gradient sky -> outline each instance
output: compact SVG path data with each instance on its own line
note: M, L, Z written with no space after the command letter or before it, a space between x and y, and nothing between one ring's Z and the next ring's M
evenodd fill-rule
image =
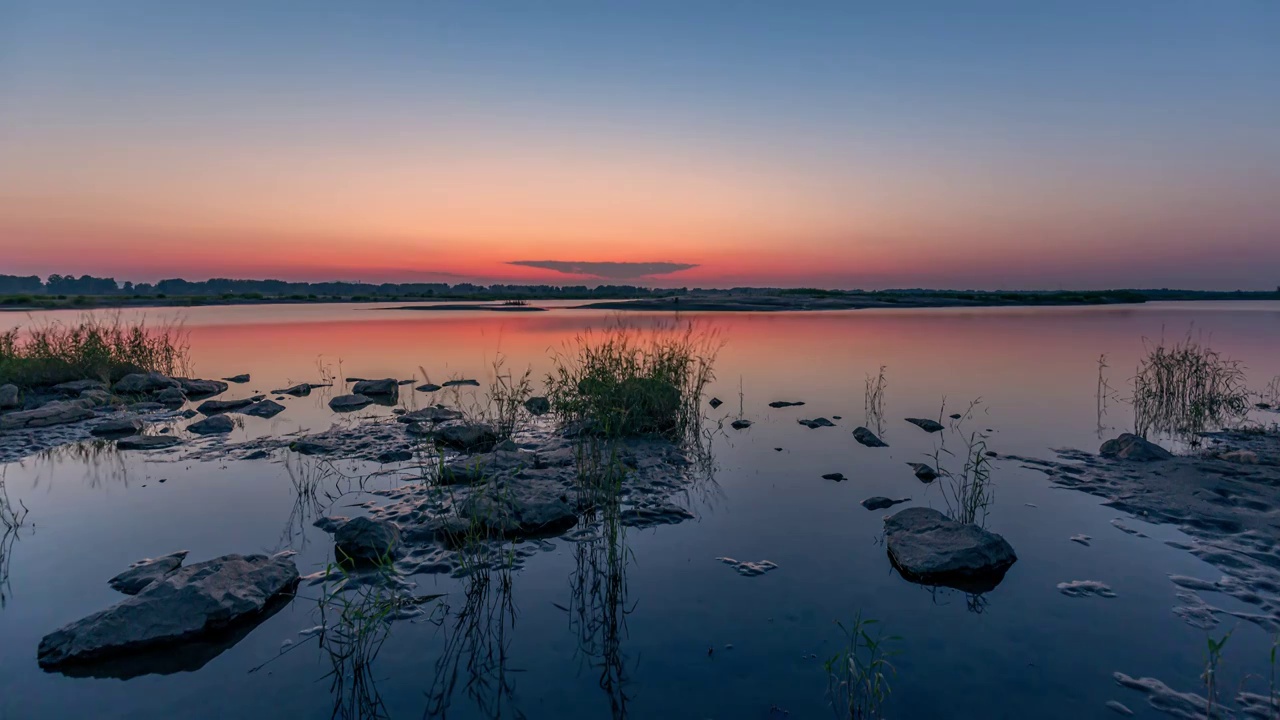
M1280 284L1280 2L1269 0L793 2L242 2L0 0L0 274L89 273L139 281L184 277L593 283L590 262L644 262L634 272L693 266L637 280L644 285L1031 288L1168 287L1270 289ZM612 264L599 273L617 283L631 271Z

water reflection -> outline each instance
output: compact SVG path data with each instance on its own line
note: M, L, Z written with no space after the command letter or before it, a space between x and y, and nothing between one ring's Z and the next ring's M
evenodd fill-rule
M0 470L0 609L5 606L11 591L9 576L13 549L19 537L19 531L26 523L28 510L21 500L13 502L8 494L4 472Z
M624 718L627 714L628 661L623 649L627 616L635 607L628 605L627 567L632 559L632 554L626 543L626 530L621 521L621 512L615 496L612 502L605 502L593 509L585 520L600 527L591 536L578 542L575 548L575 570L570 576L569 627L578 639L578 651L584 663L598 673L598 684L608 697L612 718Z

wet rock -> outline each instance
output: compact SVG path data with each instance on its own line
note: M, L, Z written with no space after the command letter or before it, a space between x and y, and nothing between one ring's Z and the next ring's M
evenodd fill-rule
M937 471L931 466L927 464L921 463L908 462L907 464L911 467L916 477L923 482L931 482L938 477Z
M321 455L335 453L339 448L339 444L335 438L327 438L313 437L299 439L290 445L291 449L300 454L307 455Z
M743 419L739 419L731 422L731 428L739 430L749 428L753 423L749 420Z
M214 415L191 424L186 427L186 431L202 435L231 433L235 426L234 421L226 415Z
M442 387L474 386L478 387L480 384L477 380L471 379L456 379L444 382Z
M122 416L105 420L94 425L90 429L90 433L95 436L101 437L134 435L141 430L144 424L140 419L134 416Z
M0 385L0 410L21 407L20 394L18 387L12 384Z
M738 561L729 557L718 557L717 560L730 566L741 575L748 577L754 577L762 575L778 567L777 564L767 560L757 561Z
M913 424L930 433L938 432L944 429L944 426L940 423L931 419L919 418L905 418L906 422Z
M296 397L300 397L309 395L314 386L307 383L300 383L287 388L271 390L272 394L281 395L288 395Z
M388 464L412 460L414 456L412 451L405 449L386 450L379 454L377 458L378 462L382 464Z
M497 432L492 426L482 423L470 423L446 426L433 432L433 437L442 445L466 452L484 452L492 449L499 439Z
M359 410L373 403L373 400L366 396L357 394L350 394L334 397L329 402L329 407L336 412L345 412Z
M993 589L1003 578L1006 571L1017 559L1013 549L1003 537L971 524L961 524L930 508L914 507L899 512L885 519L885 539L891 561L904 577L910 581L933 585L942 585L977 592Z
M865 446L875 448L884 447L888 447L887 443L884 443L880 438L867 428L860 426L853 431L853 435L856 441Z
M254 404L243 410L243 414L261 418L271 418L287 409L283 405L271 400L264 400Z
M178 382L183 392L190 398L201 398L208 397L220 394L226 391L229 387L227 383L221 381L183 378L175 378Z
M439 475L436 479L441 485L458 485L479 483L490 477L512 474L524 468L535 465L537 461L530 453L523 453L513 449L506 449L453 459L440 468Z
M837 482L841 482L847 479L843 474L838 472L829 473L822 475L823 479Z
M355 383L352 388L352 393L358 395L363 395L369 397L398 395L398 384L395 379L385 378L387 379L369 380L363 380Z
M397 422L406 424L425 423L431 425L463 418L463 414L459 411L439 406L433 406L402 414L397 417Z
M181 568L114 606L69 624L43 637L38 649L38 662L43 667L54 667L70 662L85 661L193 640L263 611L271 599L294 588L300 576L293 560L283 555L228 555Z
M524 404L526 410L535 416L540 416L550 412L551 406L547 397L537 396L528 399Z
M126 375L113 385L113 390L118 394L139 394L157 392L170 387L180 387L179 381L159 373L151 372L147 373L137 373Z
M185 419L190 419L195 417L199 414L193 409L187 409L178 414Z
M335 533L340 526L350 519L345 516L328 516L320 518L313 522L313 526L318 528L327 533L331 534Z
M558 534L574 526L577 521L577 515L569 504L564 487L556 482L535 479L517 483L511 482L473 494L460 504L459 516L470 519L476 529L492 536L515 538L546 536Z
M646 528L655 527L661 525L676 524L696 517L689 510L669 502L665 502L657 504L624 509L619 514L619 520L625 527Z
M960 413L954 413L948 416L954 420L958 420L962 419L963 415Z
M138 435L133 437L122 438L116 441L116 448L123 450L153 450L166 449L181 444L181 440L175 436L155 435Z
M866 499L860 504L868 510L879 510L888 508L894 505L910 501L910 498L898 499L897 500L879 496L875 496Z
M187 402L187 395L179 388L175 387L171 387L160 391L153 396L154 402L167 407L177 407Z
M1079 598L1083 597L1094 596L1105 598L1115 598L1116 594L1109 586L1098 581L1086 580L1057 583L1057 589L1065 596Z
M708 402L708 405L713 409L717 408L723 404L723 401L716 397L712 397Z
M1255 452L1247 450L1231 450L1218 455L1218 458L1224 461L1239 464L1255 465L1259 464L1259 456Z
M136 595L152 583L169 575L180 567L188 552L184 550L153 559L149 558L133 563L128 569L112 578L108 582L109 586L116 591L129 595Z
M1069 538L1070 542L1075 542L1081 545L1088 547L1090 546L1091 536L1082 534L1078 534Z
M1134 712L1120 702L1112 700L1107 702L1105 705L1106 708L1121 715L1128 716L1133 716Z
M94 403L88 399L78 398L73 400L51 402L34 409L16 411L0 416L0 430L10 430L51 426L81 421L95 416L93 409Z
M107 391L99 389L89 389L81 392L78 398L91 402L94 407L103 407L112 404L112 398Z
M225 381L238 384L242 384L250 382L251 378L250 374L246 373L224 378Z
M107 384L99 380L89 379L82 379L58 384L50 388L55 392L67 395L76 396L87 390L108 390ZM0 407L3 407L3 402L0 400Z
M815 419L801 419L796 422L803 425L811 429L814 429L822 427L833 427L836 425L831 421L823 416Z
M1134 434L1126 433L1117 438L1104 442L1101 446L1099 451L1100 455L1107 458L1141 462L1161 461L1170 459L1174 456L1163 448Z
M202 403L196 408L199 413L206 415L212 415L241 410L248 407L258 400L254 398L243 398L240 399L220 401L216 400L208 400Z
M365 517L356 517L338 526L334 532L335 548L335 557L340 563L377 564L394 556L399 549L400 539L400 530L393 522L375 520Z
M770 408L783 408L797 406L802 406L806 403L802 401L776 401L768 403Z

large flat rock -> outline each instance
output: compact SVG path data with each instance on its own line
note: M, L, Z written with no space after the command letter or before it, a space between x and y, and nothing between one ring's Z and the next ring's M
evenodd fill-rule
M924 584L953 587L972 592L986 592L999 584L1007 570L1017 559L1013 549L1003 537L972 524L962 524L933 509L913 506L885 519L886 543L890 559L906 579Z

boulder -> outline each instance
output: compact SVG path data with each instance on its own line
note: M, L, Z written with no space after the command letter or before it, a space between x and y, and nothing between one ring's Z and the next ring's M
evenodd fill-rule
M440 390L442 386L436 384L430 383L425 383L418 386L415 389L421 392L434 392Z
M202 403L196 408L199 413L206 415L211 415L240 410L246 408L262 398L259 397L220 401L218 400L208 400Z
M153 559L149 558L133 563L128 569L112 578L108 582L109 586L116 591L129 595L136 595L152 583L167 576L177 570L189 552L184 550Z
M535 416L540 416L549 412L551 408L548 398L540 396L532 397L525 401L524 406L526 410Z
M974 525L959 523L930 508L912 507L901 511L885 519L885 537L889 558L906 580L931 585L943 585L973 592L984 592L994 588L1003 578L1006 571L1017 559L1013 549L1003 537Z
M398 395L398 384L396 379L389 379L369 380L362 380L354 384L352 388L352 393L358 395L363 395L368 397Z
M1163 448L1136 435L1129 433L1125 433L1114 439L1104 442L1101 446L1099 451L1102 456L1107 458L1141 462L1160 461L1172 459L1173 455Z
M883 442L878 436L867 428L860 426L853 431L853 435L856 441L865 446L875 448L884 447L888 447L887 443Z
M922 463L907 462L907 464L912 468L915 476L923 482L931 482L938 477L938 473L932 466Z
M5 410L21 406L20 393L18 387L12 384L0 385L0 410Z
M233 383L242 384L250 382L251 378L250 374L246 373L224 378L222 380Z
M235 426L234 421L226 415L213 415L193 423L187 426L186 431L202 435L217 434L223 434L231 432Z
M359 410L373 403L373 400L366 396L358 394L350 394L334 397L329 402L329 407L336 412L345 412Z
M375 520L365 517L356 517L338 526L334 534L336 559L341 563L370 564L379 564L386 558L392 557L398 551L400 540L400 532L398 526L391 522L383 520Z
M37 408L11 412L0 416L0 430L10 430L50 426L81 421L96 416L93 410L94 404L90 399L78 398L71 400L50 402Z
M166 449L181 444L181 439L171 435L137 435L116 440L116 448L123 450L153 450Z
M222 381L184 378L175 378L179 383L182 390L188 397L195 398L202 398L220 394L226 391L229 387L227 383Z
M108 389L107 384L99 380L91 379L82 379L58 384L52 387L52 391L71 396L77 396L87 390L104 390Z
M439 429L432 434L437 442L451 448L468 452L485 452L492 449L499 439L497 432L492 426L482 423L468 423L447 426Z
M477 380L471 379L456 379L444 382L442 387L474 386L478 387L480 384Z
M250 406L242 411L243 414L262 418L271 418L285 410L285 406L271 400L263 400Z
M803 425L811 429L814 429L822 427L834 427L835 425L832 421L824 417L820 417L815 419L801 419L796 422Z
M144 424L138 417L130 415L111 418L95 424L89 429L92 435L101 437L134 435L140 431Z
M165 406L174 407L180 406L186 402L188 398L181 388L171 387L160 391L153 396L155 402Z
M906 422L913 424L930 433L938 432L944 429L943 425L935 420L923 418L905 418Z
M104 658L192 640L263 612L270 600L294 589L300 576L292 559L283 554L277 556L255 555L230 555L183 567L144 588L137 594L109 608L69 624L45 636L38 645L38 662L43 668L55 667L68 663Z
M135 373L126 375L114 384L113 389L117 394L139 394L157 392L170 387L180 387L179 381L156 372L147 373Z
M894 505L910 501L910 498L898 499L892 499L880 496L873 496L862 501L861 505L868 510L879 510L888 508Z

